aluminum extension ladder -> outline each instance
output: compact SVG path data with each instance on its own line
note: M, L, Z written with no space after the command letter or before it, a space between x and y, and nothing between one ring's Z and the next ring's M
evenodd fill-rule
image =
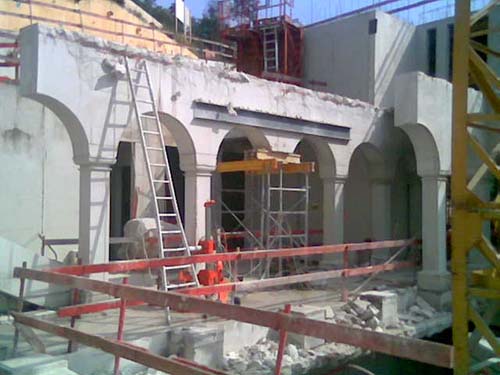
M148 67L145 60L139 60L133 68L126 56L125 58L127 75L140 133L143 152L146 164L150 187L153 195L155 212L155 217L159 235L158 257L163 258L171 256L192 256L180 216L163 136L162 127L160 122ZM194 264L178 266L166 266L161 269L161 288L166 291L188 287L199 286Z
M267 27L262 30L263 34L264 70L266 72L278 72L279 68L278 33L278 28L275 26L271 27Z

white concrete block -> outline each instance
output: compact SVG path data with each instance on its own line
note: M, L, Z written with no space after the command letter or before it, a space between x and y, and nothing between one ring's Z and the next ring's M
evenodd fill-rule
M222 328L217 326L206 326L201 325L175 330L170 333L169 351L169 355L177 355L209 367L218 368L223 365L223 348L224 332Z
M387 326L388 325L396 324L398 320L398 297L396 293L388 291L370 291L361 293L360 298L368 301L375 305L380 311L380 319L383 324Z

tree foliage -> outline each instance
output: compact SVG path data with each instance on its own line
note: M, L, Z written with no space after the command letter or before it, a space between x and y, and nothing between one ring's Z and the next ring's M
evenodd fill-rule
M163 7L156 4L156 0L133 0L133 1L158 21L169 31L173 31L175 28L175 16L173 11L173 7L167 8L169 9Z
M198 37L211 40L220 40L220 32L218 14L218 4L217 0L210 0L201 18L194 21L193 26L193 34Z
M192 24L193 30L193 35L202 38L212 40L220 40L218 13L218 0L210 0L204 12L202 17L198 19L194 19ZM175 30L175 12L174 5L168 8L157 5L156 0L132 0L138 5L162 24L165 28L167 30L171 32Z

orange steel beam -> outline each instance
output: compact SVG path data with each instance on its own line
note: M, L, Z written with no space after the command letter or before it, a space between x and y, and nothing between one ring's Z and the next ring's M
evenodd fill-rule
M70 328L61 326L27 316L21 313L12 313L16 323L18 323L78 342L86 346L93 347L114 355L131 360L142 365L169 373L181 375L202 375L225 374L219 371L195 364L168 358L154 354L145 349L141 348L125 343L107 339L99 336L89 334Z
M324 339L330 342L337 342L398 357L405 358L442 367L449 368L453 367L453 348L447 345L364 330L342 325L329 323L301 317L236 305L231 305L202 299L183 294L155 290L127 285L121 285L103 281L51 272L21 268L16 268L14 272L15 277L63 285L67 287L88 290L107 294L117 298L124 298L131 301L143 301L151 305L163 307L170 307L176 310L211 315L226 319L239 321L266 327L276 330L285 329L290 332ZM128 358L125 354L120 356Z
M341 253L345 251L356 251L386 249L420 244L418 240L406 240L395 240L332 245L268 250L250 251L246 252L206 254L178 257L146 259L106 263L89 265L67 266L49 269L47 271L73 275L87 275L106 272L111 273L120 273L132 271L138 271L159 268L165 266L175 266L202 263L213 263L219 261L238 261L287 257L300 256Z

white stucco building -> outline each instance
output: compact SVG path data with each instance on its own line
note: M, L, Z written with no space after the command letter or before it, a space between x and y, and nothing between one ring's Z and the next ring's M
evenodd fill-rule
M316 161L318 170L311 178L311 200L315 203L310 226L322 233L314 242L327 244L416 237L422 239L422 269L419 274L419 288L437 297L432 301L441 305L442 292L449 290L446 248L447 200L451 162L451 87L448 68L449 50L446 46L448 21L436 24L437 48L426 48L432 25L413 26L385 13L376 11L305 28L305 85L312 80L327 82L322 91L267 81L234 71L229 65L184 57L175 57L104 40L78 32L35 24L22 29L18 35L0 34L5 41L17 38L20 48L21 67L19 84L0 84L0 182L0 200L3 214L0 218L0 236L4 245L0 255L11 257L10 266L18 266L21 259L15 256L14 244L23 248L23 257L30 259L40 248L39 233L51 238L79 238L78 252L85 263L100 263L109 261L109 237L121 235L122 226L137 205L137 216L148 214L148 194L128 84L107 67L122 64L124 54L148 60L160 114L179 184L184 221L189 241L194 245L203 236L205 221L204 202L220 196L220 177L215 172L217 162L230 144L245 141L250 147L302 154L303 158ZM483 98L471 91L470 107L480 109ZM434 66L429 66L430 57L423 55L434 50ZM326 264L334 264L336 259L326 259Z

